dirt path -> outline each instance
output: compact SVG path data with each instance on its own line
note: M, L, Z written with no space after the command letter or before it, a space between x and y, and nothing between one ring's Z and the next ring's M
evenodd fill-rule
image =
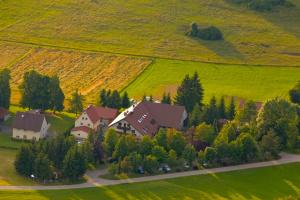
M282 153L280 160L262 162L256 163L245 164L233 166L223 167L210 169L191 171L173 173L153 176L135 178L123 180L110 180L99 178L99 175L106 173L106 170L99 170L91 171L87 172L86 176L88 180L86 183L71 185L44 186L0 186L0 190L50 190L73 189L85 188L101 186L115 185L127 183L134 183L159 180L181 177L197 175L209 174L214 173L227 172L241 170L279 165L291 163L300 162L300 155L289 154L287 153Z

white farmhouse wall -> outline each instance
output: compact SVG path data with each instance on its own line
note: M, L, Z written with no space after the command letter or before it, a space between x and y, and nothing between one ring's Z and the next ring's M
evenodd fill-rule
M81 116L77 118L75 122L75 127L85 126L95 130L96 128L97 130L97 124L100 122L93 124L86 112L84 112L80 115Z
M40 138L41 140L41 132L36 132L28 130L19 129L13 128L13 138L25 140L32 140L34 139L38 141Z

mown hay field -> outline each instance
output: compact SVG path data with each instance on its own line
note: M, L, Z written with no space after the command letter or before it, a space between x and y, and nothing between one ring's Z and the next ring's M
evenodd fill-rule
M299 66L300 60L300 28L299 24L300 16L300 0L290 0L296 7L282 7L270 12L255 12L244 7L221 0L192 0L188 1L170 0L161 1L157 0L132 0L128 1L122 0L62 0L58 1L52 0L41 1L37 0L5 0L0 2L0 40L34 44L42 46L47 45L63 48L68 48L110 52L115 53L142 55L146 56L210 62L259 64L293 66ZM192 21L202 26L213 25L221 29L224 34L225 40L216 42L206 42L189 38L186 34Z
M95 103L97 100L99 92L101 88L112 89L118 89L124 87L137 76L152 62L151 59L146 58L141 58L100 53L87 53L75 51L68 51L52 49L35 48L28 51L30 52L25 52L23 57L12 64L0 66L0 68L8 67L11 71L12 80L11 81L13 94L12 95L12 101L17 104L20 99L20 95L18 87L22 82L24 73L29 70L33 69L43 74L50 75L58 75L60 79L62 88L67 98L77 89L86 97L86 103Z

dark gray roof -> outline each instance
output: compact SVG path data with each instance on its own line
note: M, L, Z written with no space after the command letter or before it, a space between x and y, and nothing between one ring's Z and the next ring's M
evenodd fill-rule
M36 132L40 131L44 120L45 119L45 115L43 114L27 112L18 112L13 123L13 128L26 130L30 130Z
M140 103L136 106L132 112L125 116L125 120L141 133L148 134L152 136L156 134L156 133L160 127L170 128L174 128L180 131L181 127L181 122L183 115L184 117L185 108L182 106L148 102L145 101Z

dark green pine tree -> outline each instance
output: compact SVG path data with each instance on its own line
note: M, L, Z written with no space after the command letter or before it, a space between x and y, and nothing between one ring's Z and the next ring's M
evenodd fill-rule
M124 108L128 108L130 105L130 100L128 96L128 93L125 91L122 97L122 107Z
M53 168L52 164L47 155L43 153L39 153L37 156L37 157L34 162L34 174L37 178L38 180L43 181L51 179L53 176Z
M100 92L99 99L99 105L104 106L102 107L106 107L108 104L108 98L107 91L104 89L103 88Z
M203 93L204 92L197 73L196 72L192 78L189 77L189 75L186 75L181 84L178 88L177 90L177 94L175 98L175 104L185 106L186 110L190 113L195 105L198 104L202 107Z
M193 77L192 80L192 85L193 89L192 93L193 99L193 105L199 104L200 108L202 107L203 103L202 104L204 94L204 90L201 83L199 79L198 73L196 72L195 72Z
M118 91L116 90L114 90L110 96L109 101L107 106L111 108L113 108L120 109L122 105L122 100Z
M10 76L10 70L6 69L2 69L4 70L0 71L0 107L2 107L8 109L9 109L10 103L11 90L10 86L10 82L9 82L11 77Z
M220 102L219 106L218 107L219 112L219 116L221 119L225 119L226 117L226 108L224 96L222 96Z
M235 104L234 97L232 97L230 103L227 113L227 119L232 120L234 119L236 113Z
M50 78L49 88L50 92L50 105L51 109L55 112L56 111L62 111L64 108L64 102L65 96L60 86L60 82L58 77L56 76L54 76Z
M26 176L30 176L33 173L34 169L34 157L35 159L34 153L30 145L22 145L16 156L15 163L14 162L16 171L22 175Z
M217 105L216 98L213 96L210 101L209 105L208 106L204 111L204 121L208 124L209 124L213 125L219 118L219 113Z
M64 177L72 181L76 181L77 180L83 176L87 168L87 164L84 153L83 152L78 146L75 146L70 149L69 150L66 155L63 162L63 173Z
M167 93L163 93L163 97L162 98L161 103L170 104L171 104L171 97L170 93L166 94Z

